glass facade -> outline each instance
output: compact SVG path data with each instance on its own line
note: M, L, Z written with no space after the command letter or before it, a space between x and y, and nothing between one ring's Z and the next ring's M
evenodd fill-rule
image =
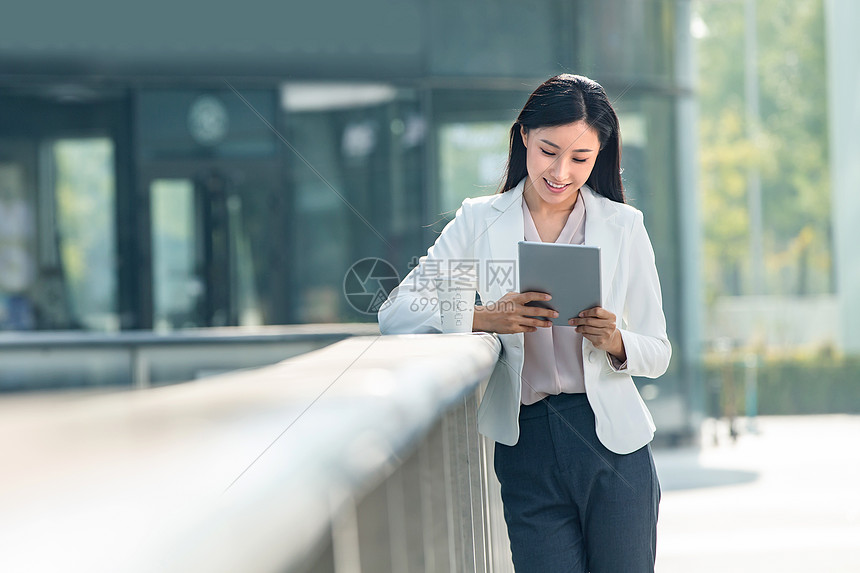
M694 347L696 338L686 318L692 295L684 271L686 265L683 188L690 161L679 136L678 109L693 97L683 66L689 28L686 1L655 0L454 2L409 0L396 9L377 1L354 13L354 25L338 32L330 43L311 38L289 7L271 17L293 31L269 46L247 39L248 50L205 51L220 42L188 36L186 51L168 38L146 57L133 58L137 36L130 30L127 50L99 54L109 84L67 69L61 75L48 47L27 56L26 45L0 50L0 58L13 72L22 61L44 72L38 82L13 73L0 80L0 326L6 331L175 329L209 326L371 321L376 317L353 307L344 295L344 279L353 264L371 256L385 259L403 276L432 242L464 197L495 193L503 176L510 126L531 91L551 74L569 72L585 74L604 84L621 117L624 177L631 203L644 212L657 257L670 333L676 348ZM690 376L682 358L660 384L662 392L679 393ZM98 51L98 44L81 43L81 58ZM327 10L318 6L306 8L321 18Z

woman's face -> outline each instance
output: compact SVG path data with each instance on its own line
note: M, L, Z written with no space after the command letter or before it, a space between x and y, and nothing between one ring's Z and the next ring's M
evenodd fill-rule
M585 184L593 169L600 147L597 131L582 121L559 126L535 128L526 132L521 126L521 134L526 150L526 158L528 177L525 192L554 207L572 209L581 186Z

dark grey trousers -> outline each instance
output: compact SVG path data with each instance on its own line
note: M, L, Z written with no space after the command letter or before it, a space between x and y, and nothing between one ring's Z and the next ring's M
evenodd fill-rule
M501 485L501 492L516 573L568 573L641 573L654 571L660 487L649 444L628 455L616 454L605 448L596 437L594 415L584 394L562 394L547 397L535 404L520 407L520 439L514 447L495 443L494 468Z

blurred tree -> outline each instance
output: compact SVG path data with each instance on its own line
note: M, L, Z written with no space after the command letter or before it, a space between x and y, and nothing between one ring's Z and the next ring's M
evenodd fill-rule
M823 0L757 0L758 70L761 138L751 142L745 122L744 81L744 0L699 0L694 3L694 33L698 38L701 170L705 231L705 280L709 302L722 295L738 295L749 291L749 227L746 170L757 166L761 176L767 294L813 294L832 292L830 249L830 201L827 154L827 121Z

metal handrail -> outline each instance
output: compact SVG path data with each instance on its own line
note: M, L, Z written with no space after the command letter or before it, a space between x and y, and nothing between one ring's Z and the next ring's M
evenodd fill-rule
M148 330L110 332L66 331L34 331L22 332L12 331L0 332L0 351L15 349L80 347L161 346L201 342L229 344L239 342L289 342L297 340L343 338L349 336L379 334L378 325L374 323L318 323L313 324L279 325L248 327L219 327L193 328L161 332Z
M5 465L0 484L0 571L308 571L327 566L339 572L401 570L397 564L433 561L435 570L459 570L457 563L470 562L468 570L502 570L493 566L500 511L488 486L487 444L475 434L474 407L501 349L497 336L486 334L357 336L271 366L163 388L73 399L53 396L8 396L0 400L0 445ZM416 502L419 515L407 514Z
M286 358L317 349L352 336L380 334L376 323L335 323L275 326L186 329L168 332L128 331L109 333L70 331L38 332L0 332L0 391L42 390L87 386L148 388L153 385L179 382L211 373L272 364Z

